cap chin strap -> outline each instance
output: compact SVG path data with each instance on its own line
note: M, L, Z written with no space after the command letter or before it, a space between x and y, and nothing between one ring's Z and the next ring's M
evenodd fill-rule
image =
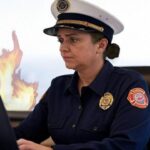
M88 27L92 28L101 32L104 32L104 28L91 23L86 21L76 20L58 20L56 24L58 25L61 24L69 24L82 25L86 27Z

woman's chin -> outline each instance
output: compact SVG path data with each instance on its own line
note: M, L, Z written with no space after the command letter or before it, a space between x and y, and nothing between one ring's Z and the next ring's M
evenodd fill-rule
M65 65L67 69L71 69L75 70L76 67L73 65L69 64L65 64Z

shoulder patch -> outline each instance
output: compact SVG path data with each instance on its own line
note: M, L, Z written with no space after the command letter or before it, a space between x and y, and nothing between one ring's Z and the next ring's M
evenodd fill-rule
M143 109L147 107L148 105L148 98L145 92L142 88L134 88L130 90L128 94L128 97L127 98L131 105L132 105L139 108Z

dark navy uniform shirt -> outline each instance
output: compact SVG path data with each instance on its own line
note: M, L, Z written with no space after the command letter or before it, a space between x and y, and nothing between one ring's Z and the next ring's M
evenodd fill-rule
M81 96L78 91L78 75L76 71L73 75L66 75L55 78L52 82L50 87L32 113L21 124L15 131L17 138L25 138L36 142L40 142L46 138L51 136L55 143L54 150L146 150L146 144L150 136L150 105L148 105L150 99L147 86L144 80L138 73L112 66L107 60L103 68L92 83L88 86L81 89ZM143 91L142 95L139 91Z

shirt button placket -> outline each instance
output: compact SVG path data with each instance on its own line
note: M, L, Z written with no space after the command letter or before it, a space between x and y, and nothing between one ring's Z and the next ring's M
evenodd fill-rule
M80 111L82 110L82 106L80 104L78 107L79 112ZM76 128L76 123L73 123L72 126L72 128ZM81 112L78 114L78 119L79 119Z

